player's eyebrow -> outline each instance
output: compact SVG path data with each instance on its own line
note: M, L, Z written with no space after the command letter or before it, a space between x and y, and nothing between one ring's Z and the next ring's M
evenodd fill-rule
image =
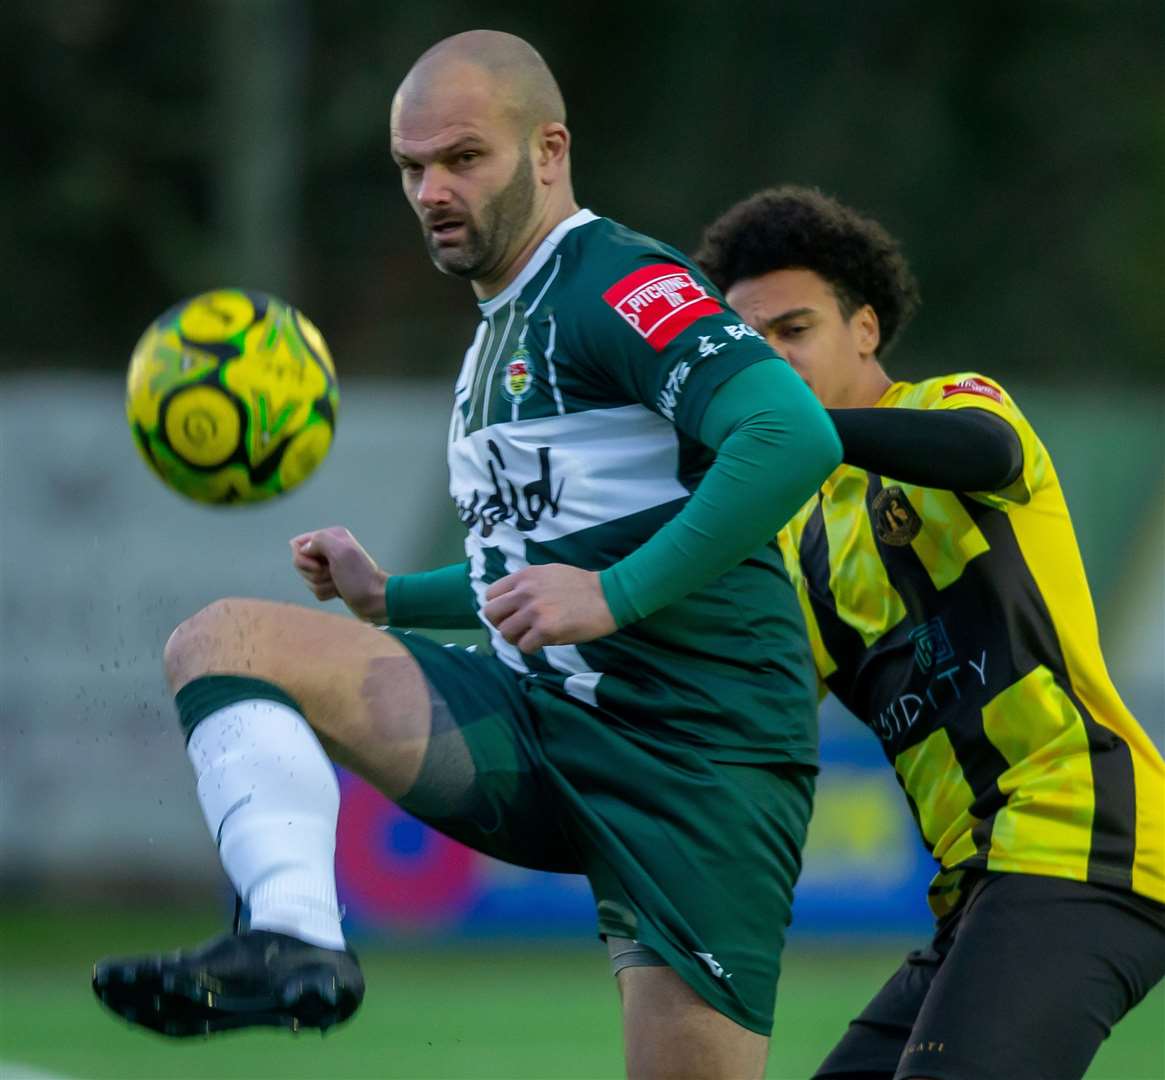
M478 135L463 135L445 146L441 146L427 156L433 160L449 157L470 149L478 149L485 145L483 141ZM417 160L410 155L391 149L391 155L398 164L413 162Z
M792 318L809 314L814 314L815 310L810 307L800 307L783 312L766 319L764 323L763 330L777 329L781 324Z

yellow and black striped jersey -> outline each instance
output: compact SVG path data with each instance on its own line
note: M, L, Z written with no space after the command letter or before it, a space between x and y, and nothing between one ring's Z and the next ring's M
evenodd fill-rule
M922 488L842 464L781 532L778 540L802 607L820 680L880 738L927 845L941 865L930 891L931 908L940 916L959 904L962 871L972 868L1050 875L1121 887L1165 903L1165 762L1112 686L1101 652L1094 609L1067 507L1049 453L1002 386L983 375L965 373L890 386L878 406L920 409L980 408L1006 420L1018 434L1025 456L1021 476L1000 492L964 493Z

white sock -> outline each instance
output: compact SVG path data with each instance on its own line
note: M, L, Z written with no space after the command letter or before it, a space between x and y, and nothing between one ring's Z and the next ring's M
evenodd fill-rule
M335 833L339 807L339 789L334 770L313 731L300 714L284 704L258 699L237 703L210 714L195 727L187 747L197 778L197 791L211 835L217 839L222 866L250 911L250 927L286 933L325 948L344 949L334 875Z

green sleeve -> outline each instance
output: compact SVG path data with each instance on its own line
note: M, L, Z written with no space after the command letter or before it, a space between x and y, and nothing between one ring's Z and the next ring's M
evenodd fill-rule
M437 629L481 628L469 582L467 562L461 562L430 571L401 575L390 575L386 583L385 597L388 625L397 628L412 628L419 627Z
M767 544L841 462L841 446L833 424L800 377L783 360L762 360L732 375L714 392L699 424L700 440L717 451L715 460L683 509L635 552L600 573L600 581L613 616L619 627L642 618L709 583Z

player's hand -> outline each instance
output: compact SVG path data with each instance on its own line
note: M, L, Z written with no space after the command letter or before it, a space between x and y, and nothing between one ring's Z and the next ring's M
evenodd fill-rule
M598 573L563 564L549 564L528 567L494 582L487 591L484 615L500 632L505 639L525 653L532 653L547 645L584 643L614 632L617 628L602 590Z
M357 617L370 622L382 622L386 620L385 588L388 576L346 528L334 526L298 535L290 540L293 564L317 600L324 601L339 597Z

